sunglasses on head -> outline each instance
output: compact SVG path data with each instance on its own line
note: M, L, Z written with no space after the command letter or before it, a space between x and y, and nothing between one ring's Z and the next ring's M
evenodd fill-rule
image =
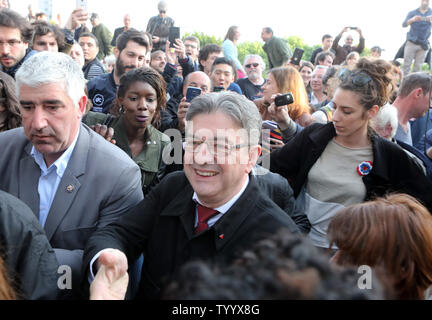
M245 65L246 68L251 68L252 66L256 68L259 66L259 63L253 63Z
M351 78L352 85L353 84L358 87L362 87L372 81L372 78L367 74L363 72L361 72L355 73L355 72L345 68L339 72L338 77L341 81L342 82L344 82Z

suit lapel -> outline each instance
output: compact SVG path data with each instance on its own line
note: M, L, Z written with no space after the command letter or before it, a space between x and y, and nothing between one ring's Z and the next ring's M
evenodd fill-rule
M53 235L66 214L69 213L69 209L76 196L77 195L81 185L78 178L85 173L90 141L89 138L89 134L86 128L81 123L78 139L66 169L59 185L48 215L44 228L49 241Z
M29 141L25 148L27 155L20 160L20 168L18 197L29 206L39 220L39 206L40 204L38 190L38 185L41 172L39 167L30 154L31 152L32 145Z

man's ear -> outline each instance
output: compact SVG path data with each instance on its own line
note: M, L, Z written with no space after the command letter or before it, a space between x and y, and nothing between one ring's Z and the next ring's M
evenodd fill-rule
M120 51L116 48L118 47L114 47L113 52L114 55L116 59L118 59Z
M254 166L255 166L261 153L261 146L259 145L254 145L256 146L252 146L249 151L249 160L247 166L245 170L247 174L249 174Z
M78 102L78 108L81 116L85 115L87 103L88 99L86 95L83 95Z

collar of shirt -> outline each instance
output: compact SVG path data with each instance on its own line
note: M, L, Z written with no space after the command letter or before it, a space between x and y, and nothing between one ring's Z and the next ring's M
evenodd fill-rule
M79 135L80 127L75 138L72 143L54 163L47 169L43 155L37 150L33 146L31 151L31 155L39 166L43 174L45 174L54 166L57 174L61 179L66 169L71 156L76 144Z
M213 217L208 221L209 228L210 227L216 223L234 204L240 197L243 193L247 187L249 183L249 176L247 176L247 178L241 190L232 198L227 202L221 206L217 208L212 208L220 213ZM195 191L192 198L196 203L203 205L202 203L199 199ZM194 226L196 227L198 223L198 213L196 209L195 212L195 222Z

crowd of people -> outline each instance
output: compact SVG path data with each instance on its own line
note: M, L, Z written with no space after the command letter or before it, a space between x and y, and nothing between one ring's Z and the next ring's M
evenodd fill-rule
M208 44L202 47L196 36L170 39L169 34L176 21L167 15L168 3L159 1L158 14L150 19L146 31L135 30L129 14L124 14L124 25L111 33L98 14L75 8L64 26L49 24L42 15L20 16L3 0L0 14L0 299L391 299L430 299L432 276L432 136L431 118L432 78L430 72L419 72L428 52L432 18L429 0L421 0L419 8L409 13L402 26L411 26L404 47L404 64L379 58L383 49L373 46L370 56L362 56L366 41L360 27L346 27L334 38L327 33L309 61L299 59L283 38L276 37L271 27L263 27L261 35L270 70L260 55L250 53L240 62L236 45L241 35L239 26L230 26L222 45ZM370 267L374 287L359 287L358 267ZM359 45L353 45L352 31L359 33ZM59 280L59 270L66 272Z

